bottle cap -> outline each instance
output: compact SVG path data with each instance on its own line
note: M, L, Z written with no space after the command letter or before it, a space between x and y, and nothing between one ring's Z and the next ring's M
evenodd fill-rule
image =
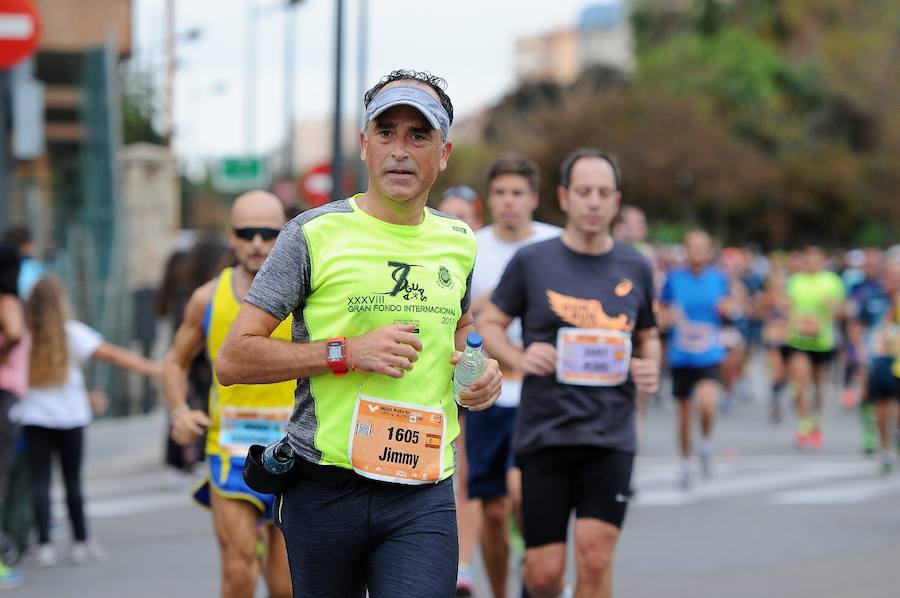
M467 345L472 348L480 348L483 343L483 339L481 335L475 332L473 332L468 334L466 341Z

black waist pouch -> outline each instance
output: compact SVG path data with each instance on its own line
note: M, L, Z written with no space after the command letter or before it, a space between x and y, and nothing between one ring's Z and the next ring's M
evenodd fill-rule
M301 459L295 458L294 466L286 474L273 474L264 468L262 462L262 456L266 446L253 444L249 449L243 468L243 478L248 487L261 494L277 494L282 492L296 481L298 472L297 464Z

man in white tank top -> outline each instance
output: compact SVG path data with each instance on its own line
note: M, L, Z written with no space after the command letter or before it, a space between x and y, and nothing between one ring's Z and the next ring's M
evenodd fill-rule
M509 549L508 522L511 507L519 522L520 486L518 471L512 466L511 441L521 389L521 380L513 368L501 363L504 379L501 395L496 404L486 411L466 413L466 447L469 460L468 487L470 497L481 501L484 527L481 537L482 555L494 595L505 596ZM539 174L537 165L523 156L511 153L501 156L488 170L487 202L492 223L476 232L478 247L472 282L472 310L477 320L479 312L488 302L508 263L520 247L560 235L561 228L532 220L539 203ZM521 328L517 319L508 329L510 340L521 345Z

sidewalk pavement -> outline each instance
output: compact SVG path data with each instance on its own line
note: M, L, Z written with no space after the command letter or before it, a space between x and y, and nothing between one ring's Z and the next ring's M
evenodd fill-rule
M168 415L165 409L159 408L150 413L123 417L112 417L96 420L88 426L86 435L85 476L87 480L137 471L163 464Z

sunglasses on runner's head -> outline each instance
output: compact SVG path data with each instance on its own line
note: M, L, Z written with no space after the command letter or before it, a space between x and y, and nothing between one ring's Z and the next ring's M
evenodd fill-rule
M243 228L234 228L233 231L237 237L245 241L252 241L258 234L262 239L264 241L269 241L277 237L280 231L279 229L266 227L247 227Z
M475 202L478 198L477 193L472 188L462 185L449 188L443 192L442 199L446 199L452 197L459 197L470 202Z

